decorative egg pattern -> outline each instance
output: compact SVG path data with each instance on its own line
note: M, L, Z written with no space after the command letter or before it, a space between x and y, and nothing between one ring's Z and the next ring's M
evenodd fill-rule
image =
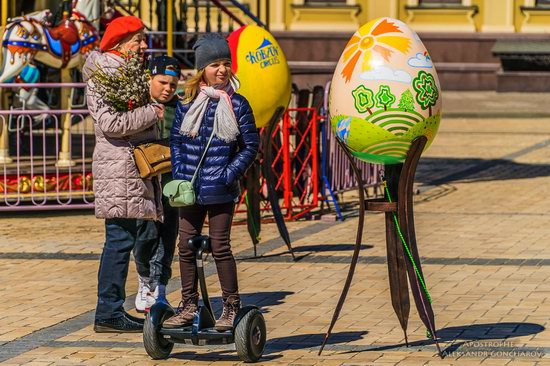
M438 131L442 107L439 80L430 56L416 33L401 21L390 18L378 18L364 25L352 36L341 56L332 79L329 106L332 126L336 134L350 149L354 156L371 163L392 164L400 163L404 160L412 142L417 137L423 135L428 138L427 149Z
M248 25L242 27L230 34L228 40L232 54L233 70L240 81L240 88L236 91L246 97L252 108L255 118L257 127L263 127L268 124L277 108L281 106L286 108L290 100L291 90L291 75L286 59L279 45L271 33L258 26Z

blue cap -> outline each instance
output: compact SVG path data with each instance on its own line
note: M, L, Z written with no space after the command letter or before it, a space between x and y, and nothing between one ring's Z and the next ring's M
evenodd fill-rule
M174 76L179 79L181 70L178 60L172 57L167 56L163 55L164 56L159 56L152 59L149 65L149 69L151 76L160 75L165 75Z

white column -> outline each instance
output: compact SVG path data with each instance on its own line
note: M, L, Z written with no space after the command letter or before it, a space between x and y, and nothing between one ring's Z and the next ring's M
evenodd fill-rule
M484 5L483 23L480 31L485 32L511 33L515 32L514 19L514 12L515 8L514 4L514 0L485 0Z
M273 0L269 2L270 6L270 31L282 31L286 30L285 17L285 7L286 5L284 1L273 1Z

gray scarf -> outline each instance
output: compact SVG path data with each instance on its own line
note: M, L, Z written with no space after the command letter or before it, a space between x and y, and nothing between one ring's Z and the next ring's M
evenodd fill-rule
M180 134L195 138L198 134L208 104L209 98L219 99L214 118L214 136L226 142L235 141L240 132L231 101L230 94L235 93L230 83L227 84L224 89L218 89L201 84L199 94L187 112L181 125Z

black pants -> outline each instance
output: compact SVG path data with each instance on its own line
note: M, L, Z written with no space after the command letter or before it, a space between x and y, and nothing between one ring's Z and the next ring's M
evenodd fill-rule
M150 285L152 289L156 288L158 284L167 285L172 275L172 264L175 250L179 224L179 210L169 205L169 199L163 195L162 200L164 215L164 222L159 225L159 241L158 246L150 262L151 273L150 278ZM171 173L162 174L162 183L163 187L173 179Z
M134 253L138 273L142 276L149 276L149 261L158 243L158 224L153 221L147 220L116 218L114 219L105 219L106 239L101 257L98 275L98 298L95 319L103 320L122 316L124 311L123 306L125 299L125 287L128 271L131 251L135 248Z
M201 234L207 213L209 220L209 234L211 241L212 253L216 266L224 300L231 296L238 296L238 287L236 263L231 251L230 240L231 227L234 210L234 202L229 203L210 205L196 205L180 208L179 238L179 251L180 271L182 287L182 300L185 302L198 297L197 287L198 281L194 253L188 246L188 240L194 236Z

